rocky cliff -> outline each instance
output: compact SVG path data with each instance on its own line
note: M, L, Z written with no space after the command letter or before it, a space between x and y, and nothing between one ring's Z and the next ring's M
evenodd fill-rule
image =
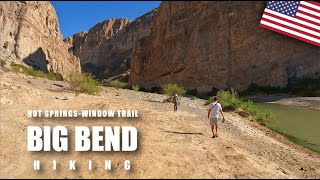
M62 74L66 78L69 73L73 71L81 71L79 60L68 52L68 48L64 43L60 31L57 16L54 7L49 2L25 1L0 1L0 57L1 59L15 63L23 63L33 67L34 69L41 70L46 72L51 71Z
M125 72L130 69L131 51L134 44L139 40L149 35L152 24L153 17L156 11L156 9L132 21L125 18L121 19L109 19L96 25L88 31L81 32L65 39L65 43L69 45L69 51L71 52L80 59L83 70L92 73L100 79L104 79Z
M133 49L131 65L130 83L139 85L148 88L174 82L182 85L189 89L196 89L201 93L209 92L213 88L234 88L238 90L246 89L252 83L265 86L284 86L297 79L308 77L320 77L320 54L319 47L258 27L265 6L265 2L232 2L228 1L216 2L178 2L162 2L154 19L154 25L148 38L141 40Z

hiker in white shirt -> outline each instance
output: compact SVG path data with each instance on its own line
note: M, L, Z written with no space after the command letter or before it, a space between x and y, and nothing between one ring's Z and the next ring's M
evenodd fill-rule
M221 105L222 104L218 103L218 99L215 97L214 97L212 102L209 107L208 112L208 116L209 122L211 126L211 129L213 134L212 138L218 137L218 120L220 116L220 113L223 118L223 120L222 122L226 121L225 120ZM215 129L215 133L214 131Z

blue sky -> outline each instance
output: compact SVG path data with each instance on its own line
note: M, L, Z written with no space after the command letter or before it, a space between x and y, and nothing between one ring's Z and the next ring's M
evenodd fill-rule
M152 10L160 5L161 1L77 1L51 1L51 4L54 6L58 16L60 28L63 38L65 38L84 30L88 30L96 24L110 18L127 18L133 20L138 17Z

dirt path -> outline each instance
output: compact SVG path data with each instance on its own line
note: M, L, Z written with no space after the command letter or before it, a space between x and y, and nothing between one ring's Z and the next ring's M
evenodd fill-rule
M221 125L219 138L212 139L206 118L206 108L201 100L192 100L184 98L181 107L178 112L173 112L171 104L161 103L162 95L110 88L106 88L101 96L92 96L81 94L77 96L64 88L68 86L63 82L57 82L28 77L23 75L8 72L1 75L0 87L1 91L0 140L0 177L59 178L186 178L320 178L320 154L305 149L291 143L285 139L233 113L226 113L227 122ZM31 125L44 126L54 126L61 125L66 126L73 137L74 126L108 126L131 125L137 127L139 141L138 150L132 153L112 152L88 152L82 153L74 152L72 145L67 153L50 152L32 153L26 151L27 137L26 127ZM140 115L139 119L87 119L83 118L73 119L31 119L26 117L27 109L64 109L137 109ZM33 171L33 162L36 158L40 160L42 170L38 172ZM123 169L123 162L127 159L131 161L132 168L129 173ZM112 171L104 171L104 161L109 159L112 161ZM76 160L77 171L68 171L69 160ZM58 162L57 171L52 171L52 159ZM92 160L94 167L92 171L88 170L88 160ZM61 100L65 97L74 97L67 100ZM61 87L53 84L59 84L65 87ZM74 144L71 138L70 145Z

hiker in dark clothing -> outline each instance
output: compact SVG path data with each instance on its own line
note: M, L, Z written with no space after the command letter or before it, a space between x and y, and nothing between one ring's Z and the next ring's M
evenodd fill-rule
M175 94L173 98L174 107L174 111L177 111L178 107L179 98L177 94Z

